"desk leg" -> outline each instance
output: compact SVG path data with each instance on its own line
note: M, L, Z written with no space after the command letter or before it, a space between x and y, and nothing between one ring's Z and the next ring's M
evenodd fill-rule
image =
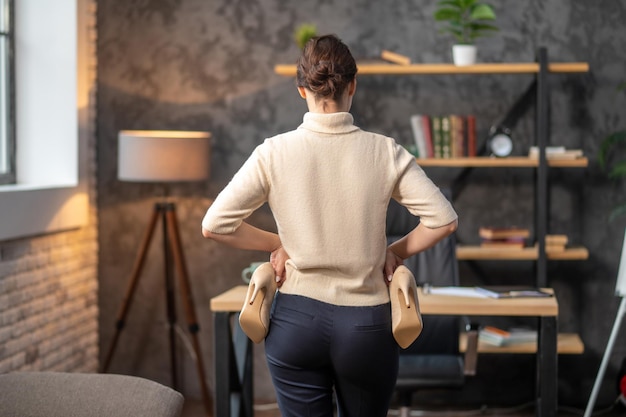
M537 417L555 417L557 409L557 390L558 384L557 361L557 339L558 335L557 328L557 317L551 316L539 318L538 348L537 357L536 383L537 395L537 406L536 413Z
M231 339L230 318L231 314L227 312L214 312L214 359L215 379L214 383L215 391L215 416L230 416L230 399L232 382L230 369L231 369L234 358L232 354Z
M224 312L214 312L214 359L215 379L214 383L215 391L215 416L224 417L253 417L253 411L253 353L252 344L240 328L236 314L234 322L234 332L231 328L231 318L234 313Z

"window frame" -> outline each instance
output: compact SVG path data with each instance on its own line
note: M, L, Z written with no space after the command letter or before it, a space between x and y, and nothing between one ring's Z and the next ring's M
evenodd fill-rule
M0 146L5 146L6 160L0 163L6 163L7 167L5 172L0 172L0 185L15 183L16 179L15 154L16 144L15 137L15 38L14 0L0 0L0 7L7 8L6 24L7 28L0 28L0 36L6 40L7 47L6 56L2 58L7 60L5 68L7 72L5 80L0 80L6 84L6 91L1 94L5 94L0 100L5 100L5 107L0 107L0 111L6 112L0 118L5 117L4 132L0 132L0 135L4 135L6 142L4 145L0 142ZM0 25L5 24L0 21Z

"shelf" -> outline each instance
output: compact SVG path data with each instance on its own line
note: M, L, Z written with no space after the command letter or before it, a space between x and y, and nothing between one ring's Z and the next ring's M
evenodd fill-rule
M481 353L504 354L508 353L521 354L535 354L537 351L537 346L536 342L523 343L506 346L494 346L479 342L478 347L478 352ZM584 353L584 345L578 334L572 333L558 333L557 350L558 354L580 354ZM461 352L465 352L467 344L467 335L461 332L459 340L459 348Z
M523 157L508 157L504 158L488 157L462 157L458 158L416 158L418 164L423 167L523 167L531 168L538 167L538 160L533 158ZM572 159L547 159L549 167L579 167L583 168L588 166L588 158L583 157Z
M417 75L421 74L426 75L430 74L434 75L439 74L533 74L539 72L539 64L534 62L528 63L480 63L468 66L456 66L452 64L422 64L400 65L381 62L375 62L363 61L357 63L358 71L358 75ZM589 71L589 64L584 62L573 62L571 63L552 63L548 64L548 71L554 73L583 73ZM296 76L296 65L290 64L275 65L274 70L276 74L284 76Z
M538 260L538 247L529 247L521 249L513 249L505 248L501 249L487 248L483 248L479 246L465 246L459 245L456 250L457 260ZM588 250L583 247L568 248L561 252L547 252L547 259L552 260L586 260L589 255Z

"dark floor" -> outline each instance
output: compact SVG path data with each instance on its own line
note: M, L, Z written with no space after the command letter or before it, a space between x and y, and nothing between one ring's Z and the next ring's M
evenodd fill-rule
M534 404L529 403L514 407L502 408L485 406L481 408L473 408L461 409L457 407L453 410L439 409L420 409L416 407L410 413L411 416L428 417L458 417L481 416L534 417L535 414ZM201 402L193 401L185 401L185 406L181 417L218 417L211 415L207 416ZM254 417L280 417L280 413L275 403L260 403L255 406ZM626 417L626 407L620 404L616 404L615 406L604 409L596 409L592 416L596 417ZM583 416L585 410L565 407L560 407L556 417L572 417ZM393 408L389 410L388 417L399 416L397 409Z

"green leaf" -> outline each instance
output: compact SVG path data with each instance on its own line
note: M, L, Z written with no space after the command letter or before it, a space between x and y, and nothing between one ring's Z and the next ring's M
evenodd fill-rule
M434 19L437 21L453 20L458 20L461 18L461 14L456 10L445 8L444 9L440 9L435 12L434 15Z
M490 5L484 4L477 4L473 9L470 16L472 20L495 20L496 18L495 14L493 10Z
M478 0L459 0L459 2L462 8L467 9L471 8L476 2Z
M626 161L619 161L614 165L609 173L609 178L612 179L618 179L624 177L626 177Z
M613 221L618 217L623 215L626 214L626 204L621 204L613 209L610 214L609 217L609 222Z
M454 9L458 9L457 10L461 8L460 4L458 0L440 0L437 5L438 8L443 8L443 6L449 6Z
M500 29L496 26L487 24L479 23L473 23L469 25L470 29L474 31L497 31Z
M608 162L608 155L610 150L616 145L626 141L626 131L619 131L613 133L608 136L602 141L598 153L597 158L601 169L606 170Z

